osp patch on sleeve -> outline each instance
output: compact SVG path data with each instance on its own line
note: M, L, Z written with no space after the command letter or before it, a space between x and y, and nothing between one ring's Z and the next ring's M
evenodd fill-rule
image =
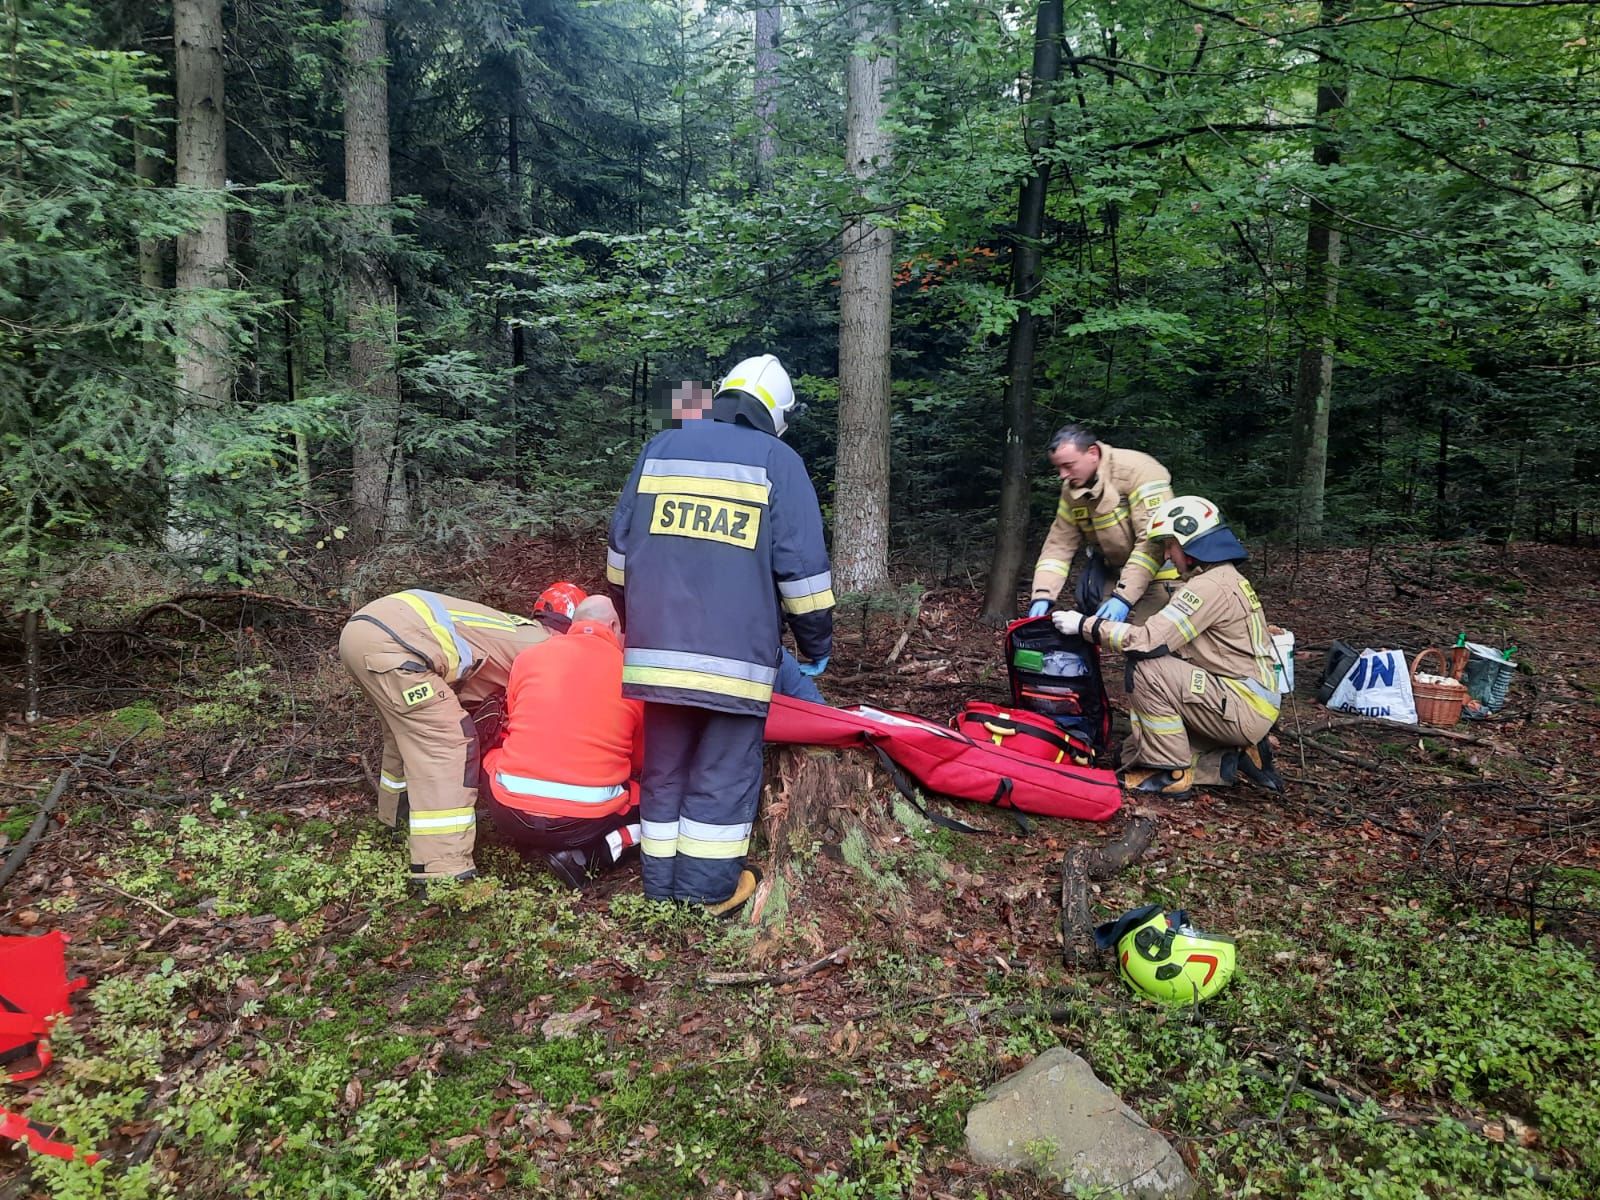
M1156 494L1145 498L1143 502L1147 510L1154 510L1160 507L1164 501L1164 497L1158 494Z
M726 499L705 498L673 493L657 494L649 528L649 534L689 537L718 542L754 551L758 539L762 512L760 506Z
M1085 521L1089 519L1089 510L1087 506L1073 506L1070 510L1070 516L1075 521Z
M1241 578L1238 582L1241 591L1252 610L1259 610L1262 606L1252 585L1248 580Z
M1205 694L1206 674L1203 670L1196 669L1191 672L1190 690L1194 695L1201 696Z
M411 707L421 703L431 698L436 694L434 686L428 682L424 682L405 689L402 694L403 700L407 707Z
M1205 599L1192 590L1186 588L1179 591L1173 598L1171 602L1172 606L1189 616L1194 615L1203 604Z

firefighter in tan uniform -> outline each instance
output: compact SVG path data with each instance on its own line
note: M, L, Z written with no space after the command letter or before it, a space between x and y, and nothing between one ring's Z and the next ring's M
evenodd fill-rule
M343 628L339 648L341 663L377 708L383 729L383 754L379 793L379 817L389 827L407 819L412 881L472 877L480 762L478 732L466 708L504 693L513 661L520 651L551 636L544 624L440 593L413 589L381 598L358 611Z
M1122 652L1128 660L1128 707L1132 729L1122 751L1122 782L1127 789L1179 798L1187 795L1196 780L1195 764L1209 755L1217 765L1215 782L1232 783L1236 772L1269 790L1281 791L1266 738L1279 709L1272 646L1262 608L1251 584L1234 566L1248 555L1209 500L1186 495L1166 502L1152 514L1147 532L1183 578L1168 604L1141 626L1073 612L1057 612L1054 617L1056 628Z
M1078 611L1116 621L1127 621L1135 607L1140 621L1166 604L1177 572L1160 562L1147 533L1151 514L1172 496L1169 472L1152 456L1100 443L1093 432L1080 425L1068 425L1057 431L1050 442L1049 459L1062 481L1059 505L1033 572L1029 617L1044 615L1061 592L1079 548L1086 552L1074 595Z

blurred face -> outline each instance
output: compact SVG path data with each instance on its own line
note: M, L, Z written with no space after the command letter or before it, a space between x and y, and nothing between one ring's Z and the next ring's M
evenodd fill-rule
M687 381L672 390L670 398L670 415L674 420L683 421L700 419L711 409L713 390L707 385Z
M1187 573L1192 565L1192 561L1175 539L1167 538L1161 540L1160 544L1167 562L1171 563L1180 573Z
M1098 444L1084 450L1067 441L1050 453L1049 458L1059 477L1075 488L1085 487L1094 477L1102 457Z

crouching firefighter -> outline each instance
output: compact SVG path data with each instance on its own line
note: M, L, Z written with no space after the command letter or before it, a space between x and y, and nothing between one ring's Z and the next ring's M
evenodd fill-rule
M379 789L379 816L384 824L408 830L412 882L474 876L475 807L481 770L478 731L466 708L499 696L504 691L517 653L552 636L544 624L455 597L414 589L381 598L359 610L342 629L339 648L340 662L377 709L383 731L383 753Z
M1061 593L1076 556L1083 559L1073 594L1078 611L1114 621L1141 623L1168 601L1178 574L1169 564L1161 564L1148 534L1149 518L1173 494L1167 469L1152 456L1102 443L1086 426L1070 424L1056 431L1049 444L1048 459L1062 482L1057 510L1035 566L1028 615L1035 618L1048 612Z
M1194 495L1168 500L1152 514L1147 532L1183 580L1168 604L1141 626L1070 612L1058 612L1052 618L1057 628L1121 652L1128 659L1127 700L1132 730L1121 754L1123 785L1130 790L1180 798L1189 795L1199 763L1203 782L1232 783L1237 773L1275 792L1282 786L1272 766L1267 736L1279 713L1273 655L1262 607L1252 586L1233 564L1246 560L1247 552L1209 501Z
M646 897L704 903L722 913L738 908L755 888L756 874L745 865L762 780L764 721L780 662L781 619L786 616L809 675L820 675L831 652L833 594L820 510L807 472L798 454L780 440L795 400L789 377L773 355L761 355L737 364L715 394L710 420L693 420L655 435L640 454L610 524L607 575L626 626L623 693L644 702L644 754L641 780L642 872Z
M521 652L513 664L506 694L506 736L503 744L485 754L484 766L496 828L519 847L543 854L553 874L571 887L580 887L589 875L616 864L639 840L637 775L642 761L642 705L622 695L623 655L620 624L612 600L596 595L577 603L567 632Z

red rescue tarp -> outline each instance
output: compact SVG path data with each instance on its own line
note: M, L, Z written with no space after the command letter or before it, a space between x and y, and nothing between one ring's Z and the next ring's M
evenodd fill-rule
M65 962L66 934L56 931L37 937L0 937L0 1070L12 1080L25 1080L38 1076L52 1061L46 1040L56 1019L70 1013L69 994L85 986L84 978L68 980ZM17 1113L0 1108L0 1136L26 1145L34 1152L69 1160L80 1156L78 1150L56 1139L56 1131ZM82 1155L85 1162L96 1162L98 1154Z
M70 1013L69 994L85 986L84 978L68 981L65 964L66 936L58 930L38 937L0 937L0 1070L5 1070L13 1080L31 1079L41 1073L51 1060L47 1046L42 1044L56 1018ZM30 1064L18 1070L13 1064L26 1061Z
M946 797L992 804L1037 815L1097 821L1109 819L1121 806L1121 789L1112 771L1041 760L989 742L980 742L953 729L913 715L863 706L836 708L774 694L767 718L765 740L777 743L877 747L926 790Z

